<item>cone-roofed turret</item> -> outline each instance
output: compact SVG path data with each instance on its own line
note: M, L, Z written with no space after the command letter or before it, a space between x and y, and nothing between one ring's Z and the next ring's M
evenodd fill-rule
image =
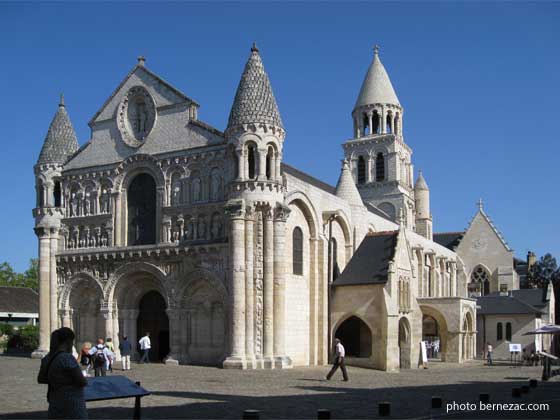
M400 103L395 92L389 77L379 57L379 47L375 45L374 52L374 57L363 82L357 101L354 108L355 109L363 106L377 104L389 104L396 105L400 107Z
M361 198L360 194L357 188L349 168L348 161L344 158L343 162L341 174L338 182L336 188L336 196L337 196L343 199L353 206L363 206L363 202Z
M76 152L79 147L76 134L65 108L64 100L64 96L61 94L60 102L56 113L49 127L48 132L39 156L37 164L41 164L56 163L61 164L65 163L69 156Z
M271 86L268 76L265 70L257 47L254 43L251 49L251 54L243 72L230 113L228 123L228 129L241 125L248 124L264 124L277 126L283 129L283 125L278 108Z
M429 188L423 176L422 171L419 171L419 174L414 187L415 190L429 190Z

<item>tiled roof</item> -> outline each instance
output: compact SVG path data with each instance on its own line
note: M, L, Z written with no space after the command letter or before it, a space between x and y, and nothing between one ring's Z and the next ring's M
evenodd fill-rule
M477 303L480 307L476 314L484 315L507 314L541 314L542 311L514 296L506 295L493 294L491 295L482 296L477 298Z
M457 247L464 236L465 232L446 232L442 233L433 233L433 241L451 250L453 250Z
M272 125L283 128L282 122L276 101L274 97L270 82L257 48L254 45L251 50L251 54L243 72L230 113L228 123L228 128L251 123L257 124L262 123Z
M64 101L61 97L61 102L55 115L50 125L38 159L37 164L58 163L63 164L67 159L71 155L77 151L79 146L75 132L65 108Z
M0 312L17 313L39 313L39 294L30 288L22 287L0 287Z
M388 232L379 232L367 235L362 242L338 278L334 281L333 285L338 286L371 284L383 284L387 282L389 263L394 257L397 240L398 231L390 231Z
M379 58L377 51L369 68L364 80L357 100L354 109L362 106L376 104L376 103L385 104L391 104L400 106L400 104L388 75L384 67Z

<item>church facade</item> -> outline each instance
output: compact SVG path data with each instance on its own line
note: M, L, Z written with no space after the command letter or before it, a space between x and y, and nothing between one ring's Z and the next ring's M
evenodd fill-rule
M169 363L215 364L228 368L284 368L328 363L332 339L337 335L346 344L349 363L386 370L418 367L421 340L433 343L439 359L460 362L474 357L476 346L476 299L469 297L470 272L456 252L433 240L429 188L421 173L415 182L410 150L403 137L403 110L376 49L352 113L351 138L343 143L344 159L336 188L284 163L282 155L286 132L258 49L253 46L235 95L226 130L222 132L197 118L200 105L148 69L142 57L90 121L91 139L80 148L62 98L34 168L38 203L33 211L39 244L40 296L40 354L48 350L50 331L63 325L75 329L78 343L111 336L117 345L125 334L135 343L147 330L151 333L154 357Z

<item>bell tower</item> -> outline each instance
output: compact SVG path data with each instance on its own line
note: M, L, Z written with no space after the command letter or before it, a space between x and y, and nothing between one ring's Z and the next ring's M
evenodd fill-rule
M285 132L270 82L257 47L253 44L250 55L243 72L231 110L225 135L228 143L232 177L228 187L228 202L225 209L230 218L228 239L230 246L230 266L228 272L230 279L232 302L229 348L227 356L223 363L224 368L291 368L292 361L286 356L285 339L285 275L284 258L286 221L290 210L284 205L285 189L281 172L281 162Z
M39 241L39 297L40 339L39 348L33 353L33 357L41 357L49 351L50 333L59 327L59 321L57 301L57 291L58 285L56 263L56 255L59 249L61 222L64 215L64 196L62 192L61 177L62 168L70 156L78 150L78 143L75 132L66 110L62 94L57 111L50 125L37 162L34 168L36 184L36 205L32 212L35 219L35 232Z
M415 208L413 184L413 167L411 161L412 149L404 142L403 131L403 108L399 101L387 72L379 57L379 47L375 45L373 58L365 77L352 113L353 129L353 137L343 144L345 157L349 162L353 177L364 202L380 209L395 222L402 220L397 217L402 209L405 226L411 229L415 229Z

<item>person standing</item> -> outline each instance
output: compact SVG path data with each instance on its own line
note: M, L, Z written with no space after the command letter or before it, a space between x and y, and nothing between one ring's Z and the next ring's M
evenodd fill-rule
M348 376L346 368L344 362L345 354L345 350L339 338L335 338L335 360L331 370L325 378L329 381L339 366L342 372L344 381L349 381Z
M491 366L493 365L492 358L493 348L491 344L489 343L487 346L487 362L489 366Z
M105 343L110 352L110 356L107 365L107 370L109 370L112 374L113 370L112 368L114 361L114 344L111 337L107 337Z
M89 355L92 356L92 362L95 374L96 377L101 376L106 376L107 364L110 356L110 352L108 348L104 345L104 339L98 339L98 344L89 351Z
M139 363L150 363L149 356L149 352L151 348L150 332L146 332L144 337L142 337L139 341L140 348L142 352L143 353Z
M83 372L85 377L89 376L89 370L92 366L91 359L91 355L90 357L89 352L91 348L91 343L87 342L85 342L82 347L80 354L79 362L82 367Z
M132 349L131 343L129 341L127 336L123 336L123 340L119 345L119 349L121 353L122 363L122 370L130 370L130 360Z
M73 343L75 336L70 328L63 327L54 331L51 335L51 345L49 353L42 359L37 381L42 384L48 384L47 399L49 404L48 413L48 418L62 418L87 419L88 415L84 397L84 388L88 383L72 353Z

